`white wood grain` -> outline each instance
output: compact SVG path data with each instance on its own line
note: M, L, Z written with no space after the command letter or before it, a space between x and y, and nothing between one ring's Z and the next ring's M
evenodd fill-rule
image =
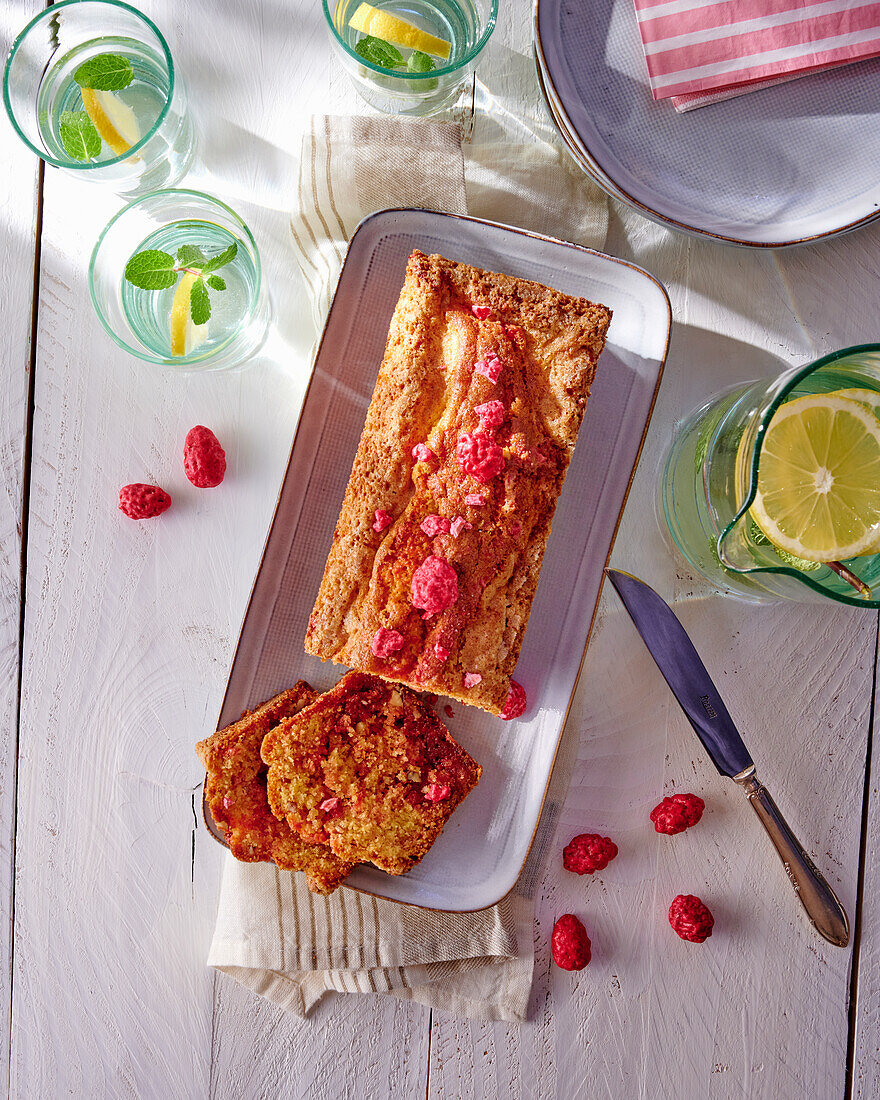
M216 718L237 632L284 466L305 381L303 358L311 335L286 236L302 122L311 112L362 110L329 56L320 7L310 0L225 2L211 9L147 0L141 5L165 30L188 85L202 140L203 164L186 182L230 201L252 225L261 246L276 306L277 329L261 357L241 372L183 378L131 361L109 343L89 309L84 273L94 237L118 204L105 191L47 172L37 363L20 758L11 1094L15 1096L367 1096L792 1098L841 1095L845 1065L849 953L825 947L801 916L779 864L737 789L714 774L612 595L607 592L566 739L573 777L556 841L542 859L536 929L538 955L530 1021L520 1028L454 1020L381 997L330 997L304 1023L281 1012L203 966L214 915L220 852L197 822L199 768L191 747ZM757 608L712 596L670 558L653 515L659 461L677 420L722 386L875 335L878 228L778 257L726 249L676 236L614 206L609 251L635 258L669 284L677 314L672 355L614 558L675 599L784 811L851 911L857 882L859 823L876 617L851 611L781 605ZM7 283L4 265L3 315L27 320L4 328L3 407L0 614L4 717L14 714L17 634L16 492L20 477L29 283ZM863 1098L876 1095L878 927L877 905L865 905L856 1075ZM529 47L529 4L503 4L494 48L511 51L499 93L535 106ZM215 429L228 450L230 473L219 490L195 491L184 478L178 456L186 429L200 421ZM547 937L562 911L580 912L594 940L594 962L578 977L550 967ZM608 830L621 854L603 875L580 880L560 869L560 847L575 831ZM656 837L646 816L665 788L702 792L708 813L698 829L679 838ZM701 893L716 912L716 933L702 947L677 941L663 915L673 893ZM116 491L128 480L156 480L172 492L175 507L156 524L133 525L115 510ZM1 212L17 267L32 264L33 195L15 186ZM0 741L0 821L10 821L11 768ZM880 865L876 780L865 897ZM5 835L0 835L0 921L7 892ZM11 27L25 22L28 4L0 6ZM10 146L9 158L31 180L34 166L24 151Z
M4 121L0 135L0 152L5 168L0 190L0 220L3 236L3 262L0 271L0 299L3 305L3 324L0 328L0 362L4 380L0 390L0 601L0 824L0 967L4 976L10 973L15 801L15 766L18 717L18 689L20 656L21 570L25 444L27 430L31 332L38 195L38 163ZM8 1092L9 1039L11 1006L8 978L4 978L4 994L0 1003L0 1095ZM0 4L0 38L4 49L37 6L4 0Z

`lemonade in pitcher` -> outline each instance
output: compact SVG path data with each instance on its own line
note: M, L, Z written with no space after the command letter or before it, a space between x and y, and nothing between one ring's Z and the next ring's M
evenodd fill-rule
M880 345L864 345L828 355L805 367L791 370L771 382L756 382L721 396L693 415L680 429L667 456L661 487L661 511L676 547L699 574L729 593L753 599L826 597L860 606L880 607Z

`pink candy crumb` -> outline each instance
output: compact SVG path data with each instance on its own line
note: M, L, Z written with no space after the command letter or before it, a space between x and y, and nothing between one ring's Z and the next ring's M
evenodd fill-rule
M441 534L445 534L450 532L451 524L447 518L436 515L429 515L424 519L420 525L420 529L429 537L433 538Z
M482 676L478 673L466 673L464 677L464 686L469 689L478 685L482 680Z
M388 512L382 509L376 509L374 515L374 522L372 526L374 531L380 532L386 529L392 522L392 518Z
M426 800L436 802L443 801L449 798L451 794L451 788L448 784L440 783L434 783L423 789Z
M448 704L444 706L444 714L450 719L454 718L454 712L452 707Z
M475 411L483 426L488 429L493 429L498 427L503 423L505 415L505 408L503 402L499 400L491 400L475 407Z
M455 570L441 558L431 554L415 571L412 578L411 587L413 607L424 611L429 616L445 610L454 605L458 598L458 579Z
M451 522L450 528L450 532L454 538L458 538L462 531L472 529L472 524L467 521L461 516L455 516Z
M474 366L475 372L480 374L487 378L492 384L496 384L500 376L503 365L497 354L493 352L488 352L484 358L477 360Z
M444 646L439 641L434 644L434 654L439 661L444 662L449 658L451 652L448 648Z
M480 483L485 484L505 469L505 459L501 448L489 437L479 434L463 433L459 438L456 448L457 457L460 467L465 474L473 476Z
M371 644L371 650L374 656L380 659L386 659L399 650L404 645L404 637L400 632L380 627L374 634Z
M525 690L517 681L511 679L508 695L501 713L502 719L508 721L521 716L527 708L527 698Z
M435 456L432 450L423 443L417 443L412 449L412 455L417 461L426 462Z
M467 494L464 499L466 504L470 506L484 506L486 502L485 497L479 493L474 493L472 494Z
M329 813L334 811L339 806L341 799L335 796L326 799L320 803L319 808L322 812Z
M486 306L473 305L471 308L474 315L480 320L487 320L493 317L493 312L490 307Z

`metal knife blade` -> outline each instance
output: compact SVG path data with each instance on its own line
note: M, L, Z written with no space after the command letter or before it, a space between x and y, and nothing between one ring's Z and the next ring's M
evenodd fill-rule
M647 584L629 574L611 569L605 570L652 656L688 719L719 772L732 778L753 765L752 759L719 693L683 627L667 603Z

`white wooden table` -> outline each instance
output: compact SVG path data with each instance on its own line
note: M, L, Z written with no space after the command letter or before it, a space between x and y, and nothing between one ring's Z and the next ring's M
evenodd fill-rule
M261 246L280 321L266 353L241 372L183 379L130 360L110 344L87 303L86 269L92 243L118 203L101 189L39 166L3 124L3 227L0 422L0 653L2 660L0 779L0 950L8 963L0 1028L0 1071L14 1097L393 1097L827 1098L880 1096L880 797L871 743L878 623L875 613L781 604L756 607L712 595L670 557L653 514L659 457L678 419L723 385L878 336L878 225L824 245L774 255L724 249L669 233L612 203L608 251L644 264L668 286L676 316L670 359L613 560L652 581L677 607L729 702L779 803L854 918L851 950L830 948L807 926L769 844L736 789L715 775L611 593L606 590L560 762L573 775L556 842L544 854L536 921L537 960L530 1020L525 1026L479 1025L382 997L332 996L305 1022L284 1014L206 968L222 855L199 821L200 769L192 745L214 725L242 615L286 461L306 380L307 310L286 235L301 127L309 113L361 110L331 59L318 0L218 0L214 4L143 0L142 6L161 26L186 77L209 169L194 180L233 204L252 225ZM188 427L210 424L227 446L231 471L221 491L202 495L185 481L176 457ZM615 836L622 852L608 872L588 882L562 872L560 848L574 833L597 829ZM647 810L671 788L701 792L708 808L701 827L670 842L646 829ZM594 961L576 976L550 966L547 939L557 915L580 912L593 938ZM157 481L172 490L177 506L158 523L133 525L115 509L118 486L132 480ZM675 939L664 912L678 892L699 893L716 914L715 934L702 948ZM535 102L529 78L529 0L504 0L495 46L523 54L522 101ZM40 6L32 0L0 0L4 45Z

